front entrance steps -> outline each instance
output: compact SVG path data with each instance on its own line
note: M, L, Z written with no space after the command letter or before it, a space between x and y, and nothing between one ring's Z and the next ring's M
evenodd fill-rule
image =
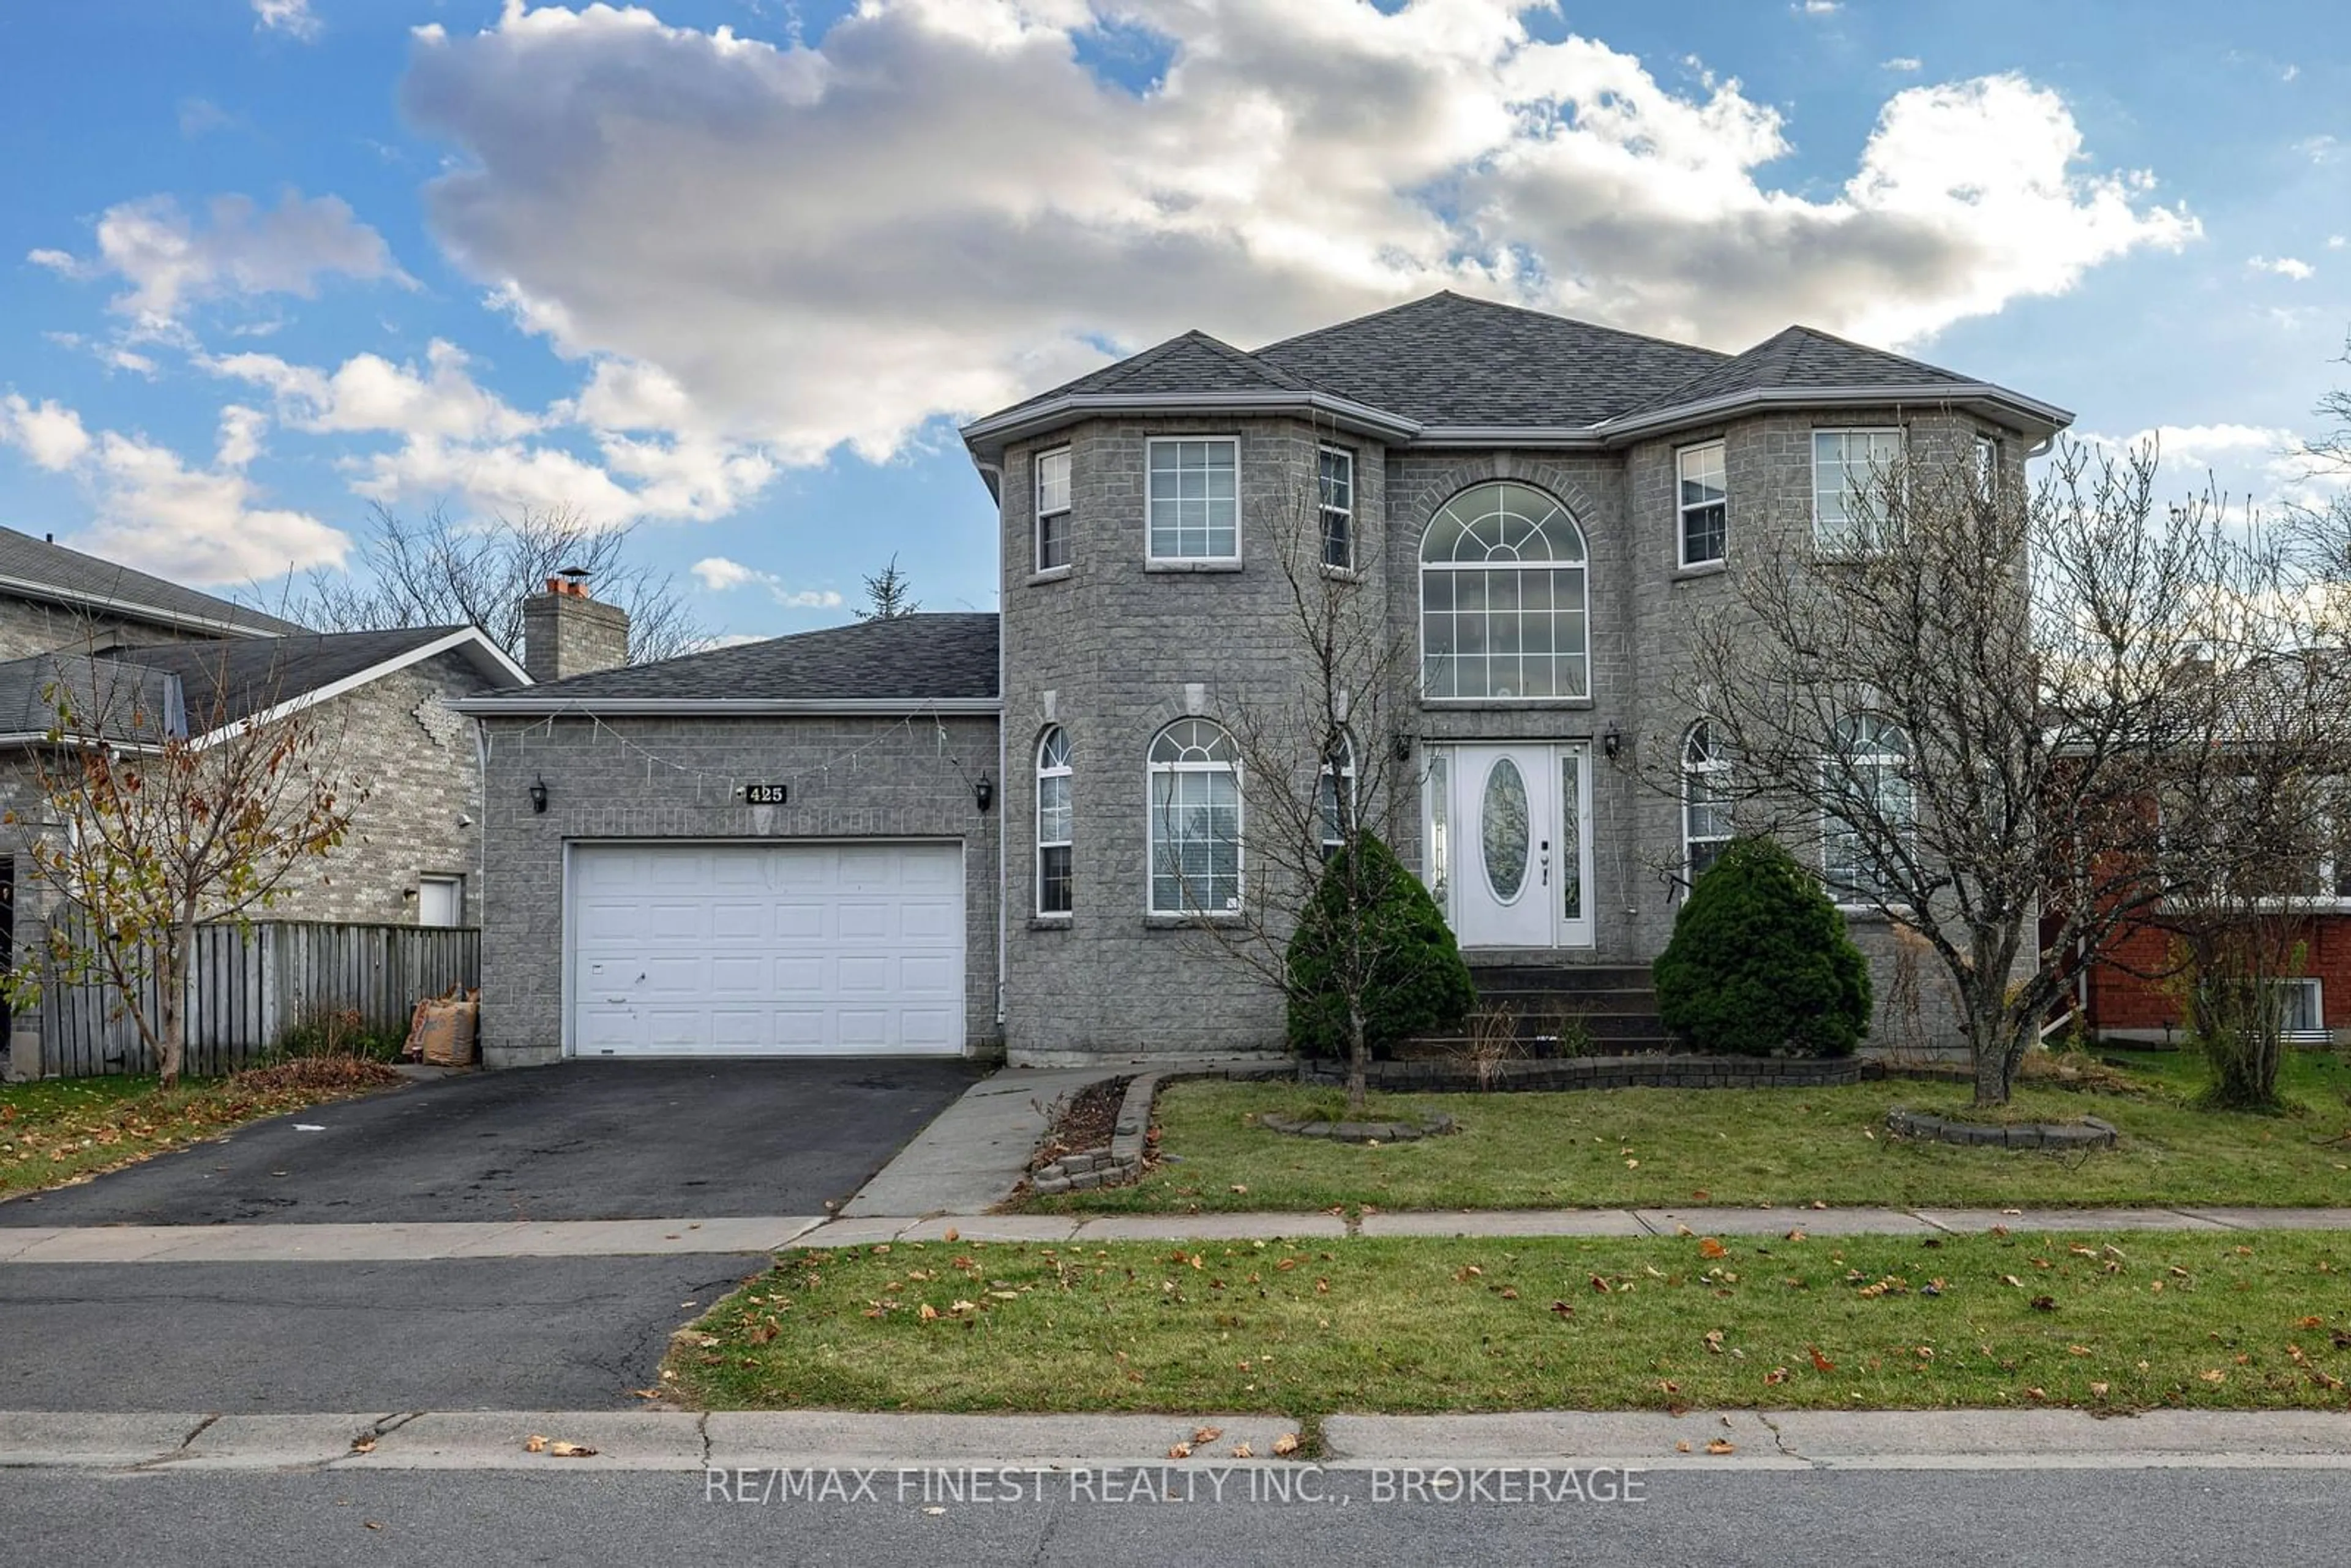
M1479 997L1478 1012L1510 1014L1512 1031L1529 1055L1618 1055L1663 1051L1669 1041L1658 1016L1649 967L1571 964L1472 964L1468 969ZM1413 1042L1415 1053L1467 1048L1467 1037L1428 1037Z

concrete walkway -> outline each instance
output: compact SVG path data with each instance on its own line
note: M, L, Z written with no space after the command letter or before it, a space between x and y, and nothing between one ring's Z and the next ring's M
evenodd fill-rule
M0 1264L403 1262L444 1260L749 1255L792 1247L832 1247L956 1239L981 1242L1204 1241L1400 1237L1574 1237L1780 1236L1796 1228L1820 1238L1866 1235L1964 1235L2002 1228L2014 1232L2241 1231L2263 1229L2351 1230L2351 1209L2199 1207L2001 1210L1852 1208L1823 1209L1637 1209L1370 1213L1354 1219L1326 1212L1105 1216L935 1214L924 1218L872 1214L827 1221L820 1216L493 1224L427 1223L36 1228L0 1230Z
M1304 1468L1266 1458L1301 1423L1282 1415L962 1416L795 1412L696 1413L653 1406L636 1411L445 1411L292 1415L0 1413L0 1466L142 1471L476 1469L569 1473L602 1470L727 1471L729 1488L787 1484L769 1472L917 1467L936 1480L943 1471L1027 1472L1143 1468L1167 1475ZM1864 1412L1858 1411L1725 1411L1328 1416L1317 1468L1332 1470L1494 1467L1719 1470L2261 1468L2351 1469L2351 1424L2335 1412L2149 1411L2132 1418L2099 1418L2080 1411ZM1187 1462L1171 1462L1169 1449L1205 1426L1221 1430ZM873 1500L905 1501L891 1474L881 1474ZM556 1454L556 1442L594 1449L588 1457ZM1231 1449L1245 1442L1255 1458L1236 1461Z

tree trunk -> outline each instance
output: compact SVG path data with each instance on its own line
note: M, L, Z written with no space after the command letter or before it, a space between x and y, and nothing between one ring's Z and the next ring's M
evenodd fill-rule
M183 1063L185 1030L185 976L196 936L193 919L184 919L172 930L168 954L157 975L160 1016L159 1064L162 1085L168 1089L178 1085Z
M1348 999L1349 1027L1349 1061L1346 1091L1346 1113L1352 1118L1362 1116L1367 1105L1367 1067L1369 1053L1365 1011L1360 998L1352 995Z
M1980 1006L1969 1022L1970 1044L1975 1087L1974 1104L1980 1109L2006 1106L2011 1097L2014 1067L2008 1036L1996 1014L1988 1016Z

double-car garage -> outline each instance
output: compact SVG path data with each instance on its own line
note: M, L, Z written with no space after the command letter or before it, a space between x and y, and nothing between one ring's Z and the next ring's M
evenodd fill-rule
M609 843L575 841L565 860L569 1053L588 1057L740 1056L958 1053L964 1049L965 868L960 842Z

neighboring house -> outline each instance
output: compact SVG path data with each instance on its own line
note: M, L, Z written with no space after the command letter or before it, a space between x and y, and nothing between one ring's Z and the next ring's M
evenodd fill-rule
M31 752L48 744L57 689L75 695L85 712L115 713L106 733L129 748L171 735L197 738L223 727L300 709L322 731L334 772L365 794L342 847L297 873L267 912L273 919L340 923L468 925L479 920L480 758L471 723L452 710L451 700L470 693L527 685L526 673L474 627L322 634L14 532L0 536L0 802L31 823L42 816ZM40 1040L36 1015L26 1010L12 1020L11 1075L37 1075ZM8 911L10 930L48 913L0 844L0 873L23 903Z
M1861 506L1870 465L1899 455L1977 463L2011 484L2069 414L1995 385L1796 327L1734 357L1446 293L1249 352L1192 332L965 427L966 443L999 509L1003 615L929 615L825 631L467 700L486 743L485 1048L494 1062L595 1055L971 1051L1000 1041L1017 1061L1270 1049L1281 1039L1280 1000L1208 948L1194 927L1249 877L1248 789L1225 726L1251 692L1281 686L1295 659L1266 520L1311 497L1330 567L1369 583L1399 634L1420 638L1423 683L1412 725L1384 737L1416 761L1396 851L1429 882L1470 958L1488 964L1641 966L1665 944L1684 873L1719 845L1703 714L1670 708L1683 612L1726 602L1729 542L1750 529L1837 539ZM1673 746L1690 770L1681 802L1638 781L1633 747ZM1885 925L1855 917L1884 991L1894 958ZM1153 792L1178 789L1194 812L1152 811Z

